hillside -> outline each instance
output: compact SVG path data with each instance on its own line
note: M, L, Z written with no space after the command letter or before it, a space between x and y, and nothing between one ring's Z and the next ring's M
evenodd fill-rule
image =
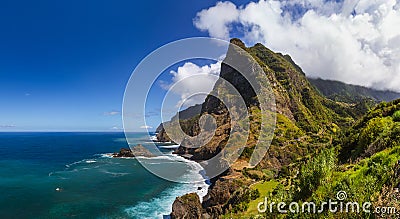
M397 133L397 103L382 103L364 116L370 108L364 101L350 103L335 101L324 96L309 82L301 68L295 64L289 56L273 52L260 43L248 48L237 38L230 41L245 50L255 59L262 68L272 86L276 102L276 127L272 141L267 154L257 166L250 165L249 160L260 133L260 117L259 98L240 73L222 62L220 77L229 82L238 90L243 98L250 115L250 134L247 139L246 146L239 160L234 163L229 170L211 180L212 184L201 205L193 195L180 197L177 201L180 210L174 209L172 215L178 219L187 207L197 214L192 218L231 218L249 218L257 215L262 218L299 218L294 214L260 214L257 210L257 203L267 196L277 203L281 201L296 201L301 203L310 200L319 202L335 195L341 189L348 191L352 198L359 198L364 201L372 199L372 194L378 194L385 189L386 193L382 193L381 203L391 201L389 195L393 193L395 182L393 172L382 173L386 170L390 170L400 157L400 151L397 147L397 141L390 143L379 143L391 141ZM199 148L191 148L190 141L182 142L176 153L197 161L208 159L214 156L225 147L227 141L232 135L230 129L232 122L226 106L210 94L202 105L201 115L212 115L216 121L216 134L209 143ZM200 132L198 116L179 121L185 132L195 136ZM217 82L211 94L226 91L222 80ZM241 53L230 47L226 57L227 61ZM365 193L357 194L357 189L361 190L365 183L373 183L371 189ZM383 121L373 121L371 127L363 127L371 118L381 116ZM335 218L330 213L324 212L316 218ZM370 215L349 215L355 218L373 217ZM364 136L357 135L361 127L366 130ZM186 197L190 197L190 206L184 206ZM353 181L346 181L347 176L352 177ZM365 141L367 135L372 139ZM376 139L370 136L381 136ZM385 135L381 135L382 127ZM365 142L371 146L365 147Z
M171 121L180 120L181 126L188 126L184 124L190 124L190 127L191 126L195 125L190 121L196 118L200 115L202 109L202 105L201 104L197 104L193 106L191 106L179 112L171 118ZM156 132L156 136L158 141L165 142L170 142L171 140L166 133L163 127L165 125L162 123L157 127ZM190 135L193 136L197 133L189 132L188 133L186 133ZM194 128L188 129L183 128L185 131L194 130ZM169 123L170 121L168 121L164 123Z
M371 99L376 102L388 101L392 101L400 98L400 93L395 92L391 91L383 91L356 85L352 85L337 81L319 79L308 78L311 84L317 88L321 93L330 99L337 101L349 103L356 103L365 99Z

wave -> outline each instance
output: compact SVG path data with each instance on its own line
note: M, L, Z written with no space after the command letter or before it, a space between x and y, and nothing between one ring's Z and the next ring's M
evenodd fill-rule
M148 201L142 201L128 208L123 207L123 213L133 218L164 218L165 215L169 215L172 210L172 205L176 197L189 193L196 192L199 196L201 201L207 193L209 186L209 181L204 172L204 170L199 163L187 159L171 153L161 155L163 156L151 157L121 158L124 159L136 159L150 165L159 165L164 166L167 164L172 164L178 162L185 166L188 171L182 177L183 181L194 183L177 183L162 192ZM121 170L119 166L119 162L123 165L132 165L131 162L120 160L118 163L118 159L112 158L112 153L108 153L104 154L97 154L95 158L85 159L65 165L67 170L49 173L49 176L56 177L60 179L72 179L80 177L79 180L86 180L90 182L91 178L81 177L86 175L86 172L76 176L76 171L88 171L93 168L100 167L97 171L98 171L111 177L121 177L129 174L133 176L129 169Z
M177 155L173 154L167 156L161 156L154 158L149 159L164 159L177 161L186 163L191 169L190 173L185 176L187 179L184 181L190 181L191 178L194 183L178 183L175 187L168 189L161 193L158 197L154 198L149 201L145 202L141 202L124 210L130 217L147 219L148 218L164 218L165 215L169 215L172 210L172 205L177 196L181 196L185 194L194 192L198 194L201 202L206 194L210 185L208 177L205 175L204 170L200 164L194 161L191 161Z
M114 177L118 177L128 175L132 173L120 172L113 172L105 170L100 171L107 174L108 174Z
M98 162L94 159L84 159L79 161L78 161L68 164L65 165L66 168L71 168L73 166L81 164L90 164Z
M166 145L162 146L164 145L158 146L159 148L170 149L176 149L180 147L180 145L178 144L174 145Z
M113 153L107 153L103 154L95 154L98 156L102 158L113 158Z
M166 190L159 195L159 197L154 198L147 202L140 202L134 206L125 209L125 213L129 214L129 217L136 218L151 219L156 218L164 218L165 215L169 215L172 210L172 205L177 196L181 196L185 194L190 193L197 189L197 185L189 184L179 184L174 187Z

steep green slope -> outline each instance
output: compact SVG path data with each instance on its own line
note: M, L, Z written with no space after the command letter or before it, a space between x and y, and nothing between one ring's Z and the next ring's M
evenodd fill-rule
M389 103L383 102L378 105L372 110L370 111L349 130L345 134L340 157L343 162L354 161L361 158L368 157L377 152L400 144L400 99Z
M329 80L317 79L312 78L308 78L312 85L313 85L324 95L330 99L337 101L349 103L356 103L365 99L371 99L376 102L387 101L392 101L396 99L400 98L400 93L395 92L391 91L382 91L369 88L361 86L347 84L342 82Z
M216 217L232 210L237 213L246 210L247 206L245 203L248 199L248 186L254 180L266 180L283 176L290 175L290 170L293 165L319 152L330 145L334 138L335 133L346 127L350 126L360 114L353 105L338 103L328 99L322 95L310 84L299 66L294 63L289 56L276 53L268 49L260 43L248 48L239 39L232 39L231 42L245 50L258 62L268 79L275 97L276 103L277 125L274 138L266 156L256 167L246 168L246 163L251 155L260 131L260 113L258 97L244 77L234 69L222 62L220 77L229 82L239 91L245 102L250 116L250 135L247 139L246 148L242 154L241 159L228 172L212 180L213 184L203 202L203 212L210 217ZM200 160L209 159L224 148L227 140L230 136L230 131L231 122L229 114L223 103L210 94L202 105L202 115L208 114L213 116L217 123L216 134L209 143L199 148L186 148L185 142L181 143L182 147L177 150L178 154L189 154L193 160ZM212 92L223 92L225 88L222 80L217 82ZM189 130L198 130L198 123L194 117L192 126L187 122L185 128ZM226 59L230 59L238 54L234 47L230 47Z
M320 202L335 197L337 191L344 190L356 201L371 201L375 207L382 203L393 203L393 192L398 182L395 175L396 161L400 159L399 123L400 119L400 100L389 103L382 103L364 115L369 110L370 102L362 101L347 103L329 99L324 96L309 82L301 68L295 64L289 56L274 52L259 44L247 48L239 39L232 39L231 42L247 51L261 66L272 87L276 102L276 127L271 145L266 155L257 166L247 165L260 132L260 117L259 98L246 81L236 70L223 63L221 69L220 77L232 84L242 94L250 116L250 136L248 136L246 146L239 160L226 172L211 180L212 184L202 204L201 217L210 218L246 218L257 216L264 218L336 218L351 217L355 218L378 217L371 214L332 214L325 210L319 215L283 214L259 214L255 208L262 197L267 196L276 203L283 201L289 203L293 201L301 203L308 201ZM232 137L230 132L231 122L230 115L224 104L210 94L202 105L201 115L211 115L215 118L217 127L216 134L209 143L199 148L190 148L180 147L176 152L180 154L191 155L192 160L202 160L210 158L223 149L228 138ZM187 133L197 134L199 130L198 120L199 116L184 120L183 126ZM223 82L217 81L212 92L224 92ZM227 59L236 54L231 47L227 55ZM371 186L367 189L363 189L367 185ZM241 133L235 133L236 137Z
M193 106L191 106L179 112L170 119L172 120L179 120L183 130L189 135L192 136L196 135L198 130L197 121L197 119L201 113L202 108L202 104L197 104ZM156 132L156 136L158 141L165 142L170 142L171 140L166 133L164 129L164 124L162 123L157 127ZM167 123L170 122L170 121L165 122Z
M338 134L337 139L325 148L301 160L292 163L287 171L266 182L261 182L255 185L267 184L278 182L277 186L261 194L261 196L268 197L269 202L283 202L288 203L295 202L300 204L313 201L317 206L321 206L322 202L330 200L337 201L336 194L340 191L347 192L346 202L358 202L360 207L364 202L371 202L370 212L365 212L361 210L357 213L353 211L337 213L332 213L326 208L318 214L302 214L295 213L281 214L276 209L272 212L262 213L255 211L253 207L234 214L238 218L248 218L252 217L265 218L393 218L399 218L400 202L400 195L398 191L400 186L400 99L389 103L381 103L354 124L350 129ZM390 213L383 214L373 213L376 208L386 208ZM255 206L256 202L258 200L249 202L249 206ZM251 189L263 187L254 185Z

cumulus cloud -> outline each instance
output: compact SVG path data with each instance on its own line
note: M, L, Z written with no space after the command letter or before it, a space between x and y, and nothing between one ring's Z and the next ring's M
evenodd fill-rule
M230 24L235 21L236 21L239 15L239 12L234 4L230 2L218 2L215 7L212 7L208 9L203 10L197 14L197 16L194 21L196 27L202 30L207 30L211 32L214 37L221 38L229 38Z
M141 129L149 129L154 128L152 126L148 126L144 125L145 126L140 126Z
M398 28L400 24L400 0L390 0L362 1L349 0L339 1L313 0L285 0L279 1L261 0L244 5L237 6L230 2L219 2L214 6L199 12L194 20L194 25L199 29L208 32L210 36L227 39L231 37L240 36L248 43L252 44L258 42L262 43L273 50L291 55L294 60L303 68L308 76L343 81L349 83L382 89L388 89L400 91L400 32Z
M180 100L176 106L181 106L181 105L185 107L194 105L203 102L206 96L212 89L215 83L218 78L220 71L221 61L208 65L200 66L195 64L191 62L187 62L182 66L178 67L177 71L171 71L170 73L172 76L172 83L167 83L163 82L160 84L163 89L167 90L176 94L180 96Z

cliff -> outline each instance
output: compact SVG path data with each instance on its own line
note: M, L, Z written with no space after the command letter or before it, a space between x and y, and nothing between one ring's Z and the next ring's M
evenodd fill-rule
M227 171L211 180L212 184L202 203L201 217L208 218L216 218L226 214L236 214L257 215L248 203L253 203L254 194L259 190L252 190L256 183L261 189L265 183L273 199L277 201L288 200L308 200L318 189L325 188L330 176L335 172L338 158L345 163L349 162L350 157L364 159L393 146L391 145L374 150L370 154L365 155L369 148L356 149L355 132L350 131L349 138L344 138L345 133L349 130L356 130L357 120L365 120L364 114L368 111L370 106L362 100L351 103L343 102L327 98L311 84L300 67L289 56L273 52L261 44L257 44L251 47L247 47L237 38L230 41L247 51L258 63L262 68L268 79L275 97L276 105L276 127L271 145L265 156L257 166L250 165L249 160L260 132L260 118L259 94L256 94L244 77L238 72L223 62L221 67L220 78L226 80L235 87L243 98L250 116L250 134L247 138L246 147L237 161ZM198 118L203 115L211 115L216 120L216 131L210 142L198 148L186 147L191 145L184 140L175 152L181 155L190 155L190 159L199 161L208 159L219 153L225 146L227 141L231 136L230 130L232 123L230 113L222 102L210 94L203 103L200 115L182 121L184 131L194 136L199 133ZM223 80L217 81L211 94L225 90ZM238 54L234 48L229 48L225 61ZM198 210L196 214L193 218L198 218ZM334 188L326 188L329 192ZM280 185L275 188L271 185Z
M171 118L171 121L178 120L179 120L181 125L186 133L191 136L195 136L197 134L198 128L199 127L194 127L192 126L197 125L192 121L195 120L200 114L202 109L202 105L200 104L196 104L198 105L191 106L186 109L179 112ZM165 125L162 123L157 127L156 132L157 141L164 142L170 142L171 140L168 136L163 127ZM169 124L170 121L165 122Z
M202 208L199 197L196 193L191 193L185 195L181 197L177 197L173 204L172 208L171 219L200 219L202 216Z

